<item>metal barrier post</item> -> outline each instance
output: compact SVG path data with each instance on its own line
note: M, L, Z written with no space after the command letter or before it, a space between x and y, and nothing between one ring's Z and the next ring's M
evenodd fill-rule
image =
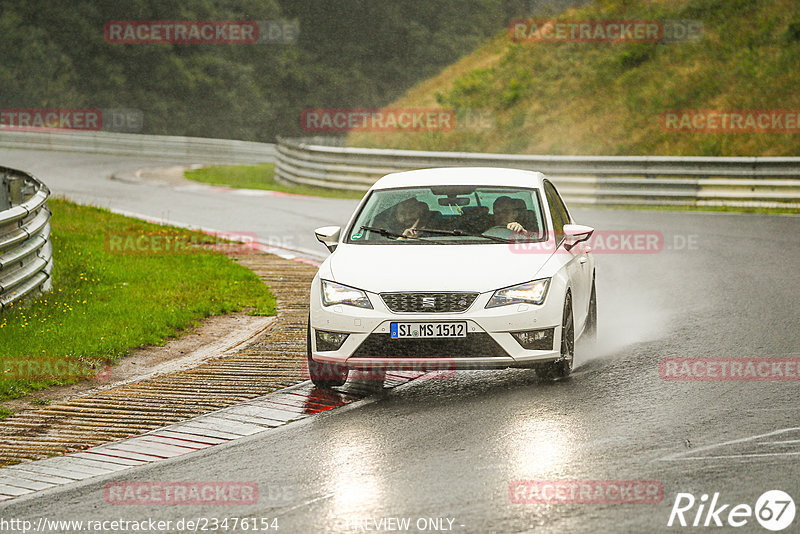
M18 206L24 202L23 187L24 183L24 179L16 177L7 177L8 186L9 190L9 194L10 206Z
M0 173L0 212L11 208L11 205L9 192L9 188L6 182L6 177L5 173Z

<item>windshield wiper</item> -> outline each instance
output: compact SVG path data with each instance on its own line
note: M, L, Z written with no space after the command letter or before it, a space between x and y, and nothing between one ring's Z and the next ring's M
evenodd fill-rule
M395 233L383 228L368 226L361 226L360 229L362 230L366 230L375 232L385 237L390 237L402 239L413 239L418 240L423 238L420 236L407 236L400 234ZM422 242L442 244L441 242L435 241L426 240ZM428 231L421 228L414 228L414 230L418 231Z
M432 233L436 234L447 235L459 236L474 237L480 237L503 243L507 243L512 242L508 239L506 239L496 236L487 235L480 233L475 233L465 232L461 230L443 230L423 228L416 228L417 231L423 231Z
M401 234L395 233L383 228L368 226L361 226L360 229L362 230L366 230L375 232L385 237L403 238L408 237Z

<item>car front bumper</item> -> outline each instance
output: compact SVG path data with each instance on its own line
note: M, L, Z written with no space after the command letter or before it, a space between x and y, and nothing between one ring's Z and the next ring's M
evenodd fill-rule
M472 369L491 369L511 367L525 367L558 359L560 355L563 298L551 289L543 305L515 304L488 309L484 307L494 292L481 293L466 311L459 313L398 313L390 311L378 294L368 293L373 310L346 305L323 306L320 295L319 281L316 277L312 286L310 304L311 330L311 356L317 362L342 364L355 369L372 369L381 368L401 370ZM390 322L448 322L465 321L467 326L467 337L399 340L390 338ZM545 350L524 349L511 332L553 329L552 346ZM337 350L317 350L316 330L349 334L347 338Z

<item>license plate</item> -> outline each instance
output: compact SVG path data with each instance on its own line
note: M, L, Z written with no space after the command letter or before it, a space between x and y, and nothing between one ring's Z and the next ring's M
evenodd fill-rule
M390 329L391 338L395 339L412 338L437 338L466 337L467 332L466 327L466 322L391 322Z

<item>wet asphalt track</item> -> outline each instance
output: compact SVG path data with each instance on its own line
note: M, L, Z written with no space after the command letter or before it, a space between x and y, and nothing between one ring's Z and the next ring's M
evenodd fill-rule
M677 492L719 494L721 503L753 505L764 490L783 489L800 505L800 429L725 445L729 441L800 427L799 381L666 381L659 376L659 361L668 357L800 357L800 217L725 214L573 209L576 221L603 229L657 230L664 234L665 250L656 254L598 254L599 346L592 350L579 346L574 376L560 383L541 383L530 370L460 372L452 379L419 380L367 400L259 435L186 456L1 503L1 518L100 519L173 519L197 517L277 517L281 532L375 532L371 519L410 518L413 532L419 518L446 518L442 524L457 532L641 532L704 530L665 526ZM22 151L0 150L0 164L33 171L54 189L74 199L221 229L285 235L304 248L319 248L310 233L316 225L344 223L356 201L275 197L243 197L207 192L183 193L159 186L122 184L104 179L110 172L157 164L151 160ZM110 480L162 481L233 480L258 482L261 495L258 504L246 506L114 506L103 501L103 486ZM511 501L508 485L515 480L650 480L662 483L665 497L659 504L519 504ZM766 532L750 517L745 527L712 531ZM800 519L785 531L797 532Z

